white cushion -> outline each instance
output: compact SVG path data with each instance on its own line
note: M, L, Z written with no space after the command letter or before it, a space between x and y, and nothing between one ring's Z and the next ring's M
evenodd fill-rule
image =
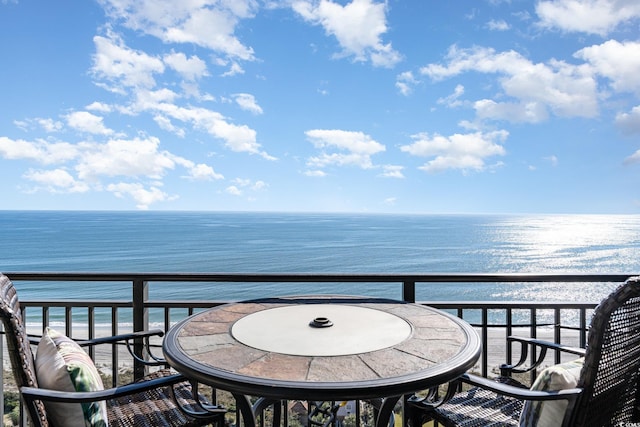
M581 358L573 361L551 366L546 368L539 374L531 387L531 390L540 391L557 391L576 387L584 361L585 359ZM553 427L561 425L568 403L566 400L557 400L553 401L526 401L523 408L520 418L520 426L525 427Z
M74 341L52 329L47 328L38 346L35 363L38 387L63 391L96 391L104 389L102 381L93 362L87 353ZM107 427L107 419L106 401L83 403L61 403L44 401L49 419L57 426L76 427Z

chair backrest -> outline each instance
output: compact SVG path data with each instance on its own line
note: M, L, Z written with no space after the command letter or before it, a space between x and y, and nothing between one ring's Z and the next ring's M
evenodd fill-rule
M638 409L639 402L640 346L640 276L629 279L598 305L594 312L589 331L584 364L578 385L583 389L583 395L574 408L574 425L585 426L604 426L629 425L640 420Z
M0 273L0 317L3 323L7 345L7 349L10 359L15 380L18 387L24 386L37 387L38 385L36 377L33 354L29 342L16 290L8 277ZM48 426L48 423L44 406L41 402L37 401L34 408L29 408L30 417L35 425ZM36 420L32 419L37 416Z

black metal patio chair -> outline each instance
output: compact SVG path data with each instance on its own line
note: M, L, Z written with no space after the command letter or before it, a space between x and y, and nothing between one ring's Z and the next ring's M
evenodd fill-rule
M588 333L586 349L574 348L532 339L509 337L509 342L520 342L522 351L519 362L512 366L506 365L501 366L501 377L496 381L467 373L462 376L457 384L450 384L449 390L459 390L460 383L471 384L471 388L451 394L438 401L435 392L421 399L415 396L408 399L410 418L415 427L428 420L434 420L445 426L564 426L611 426L634 425L640 421L640 390L638 382L640 373L640 278L634 277L629 279L600 303L593 313ZM559 350L584 357L584 361L576 361L575 382L563 365L555 365L542 371L531 388L524 388L510 379L511 373L531 371L541 365L548 349ZM534 348L540 351L536 361L528 367L524 366ZM553 387L552 375L560 375L558 382L570 388Z
M10 280L4 275L0 274L0 316L2 320L13 374L31 422L35 426L47 427L54 425L51 402L68 405L62 408L79 407L83 409L93 402L103 402L109 427L155 426L199 426L223 423L225 409L210 405L206 399L198 393L195 400L192 394L192 386L183 376L173 373L168 369L160 369L148 375L138 382L113 388L94 391L62 391L40 387L38 377L40 370L36 369L38 354L34 357L31 346L40 342L40 339L28 337L16 290ZM76 342L83 347L120 341L125 341L133 356L129 342L135 339L144 339L148 348L150 336L163 336L163 331L149 331ZM160 366L164 365L163 359L156 358L146 363ZM103 418L96 421L91 421L91 425L99 426L106 425ZM74 346L73 341L63 336L66 345ZM45 372L48 366L41 367Z

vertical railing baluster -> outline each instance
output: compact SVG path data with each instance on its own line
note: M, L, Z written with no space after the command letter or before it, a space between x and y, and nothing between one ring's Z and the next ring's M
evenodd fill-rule
M94 306L90 306L87 308L88 324L88 339L93 339L95 336L95 310ZM95 359L95 346L89 346L88 351L89 349L89 354L92 359Z
M169 307L165 307L164 310L164 317L163 315L164 322L163 329L166 333L168 331L171 326L170 308Z
M506 337L513 335L513 312L511 307L506 308L506 320L505 337L506 353L506 357L505 361L509 364L513 364L512 357L512 348L511 344L507 342Z
M554 310L554 342L561 343L561 311L557 306ZM561 363L561 352L556 350L555 354L554 363L557 364Z
M482 310L482 366L481 371L483 377L487 377L488 373L488 309L483 307Z
M530 313L531 318L530 319L530 338L537 338L537 308L531 308ZM532 364L536 361L538 351L535 345L531 350L531 362ZM537 370L535 369L530 372L530 382L533 383L537 375Z
M65 307L65 335L69 337L72 337L72 307L68 306L69 307Z
M416 301L415 288L415 281L404 281L403 284L403 299L404 301L413 303Z
M141 279L133 279L133 332L143 331L148 329L148 309L146 305L149 293L148 282ZM146 373L146 369L145 365L134 359L134 379L137 380L142 379ZM134 353L139 357L145 359L143 340L141 339L134 339Z
M118 382L119 371L118 366L119 360L118 349L118 345L114 343L111 345L112 373L112 387L117 386ZM118 335L118 309L114 305L111 309L111 335L113 336Z
M587 326L586 307L585 309L584 307L580 309L580 347L585 348L586 346Z

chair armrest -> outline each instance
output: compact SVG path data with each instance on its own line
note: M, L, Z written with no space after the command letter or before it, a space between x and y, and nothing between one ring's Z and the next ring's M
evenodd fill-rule
M168 366L164 358L154 355L151 349L151 344L148 338L156 336L159 337L164 337L164 331L157 329L155 330L143 331L121 334L114 336L102 337L90 339L73 339L80 347L86 347L104 344L116 344L120 342L124 342L130 355L139 362L147 366ZM135 339L143 339L145 348L151 360L144 359L135 354L131 345L131 341ZM31 335L28 338L30 345L38 345L42 336Z
M195 418L210 420L214 418L223 417L227 412L225 407L214 405L202 401L197 388L197 383L190 382L194 399L192 408L180 402L175 393L174 385L186 381L185 377L180 374L176 374L104 390L89 392L69 392L30 387L20 387L20 393L28 408L33 408L36 401L44 401L71 403L84 403L114 399L148 391L162 387L169 387L169 393L173 402L180 411Z
M93 346L103 344L113 344L123 341L126 345L128 351L135 360L146 366L167 366L166 360L164 358L154 355L151 348L151 344L149 338L155 336L160 337L164 336L164 332L161 330L151 330L149 331L142 331L118 335L109 337L102 337L89 340L78 340L77 343L81 346ZM144 359L135 354L131 344L133 339L143 339L147 354L148 354L151 360Z
M137 338L145 338L155 336L161 337L164 336L164 331L157 329L159 330L153 330L136 332L124 334L121 334L114 336L95 338L87 340L74 340L81 346L90 346L102 344L116 343L120 341L126 341Z
M32 345L37 346L39 343L41 339L41 336L32 335L28 335L27 338L31 346Z
M71 403L82 403L112 399L137 393L165 386L170 386L186 380L181 374L176 374L146 381L138 382L113 388L98 391L88 392L69 392L33 387L20 387L20 391L24 398L28 401L38 400Z
M539 367L546 357L547 350L560 351L580 356L584 356L586 350L582 348L568 346L538 339L525 337L509 336L507 339L507 345L511 345L512 341L520 343L521 350L519 360L514 364L504 364L500 366L500 375L508 377L513 373L525 373L533 370ZM529 365L526 365L530 350L532 353L535 347L541 349L535 361Z
M432 411L452 399L460 389L461 383L465 383L470 385L475 388L479 388L489 390L499 395L508 396L520 400L538 401L561 400L567 400L571 406L574 404L582 393L584 389L576 388L554 391L533 391L514 381L509 378L502 378L503 381L481 377L473 374L465 373L456 379L446 384L445 393L441 396L437 388L431 388L425 397L421 397L414 395L407 399L407 403L412 407L422 411Z
M567 346L562 344L531 338L514 336L510 336L506 338L508 342L516 341L524 343L528 343L540 347L545 347L552 350L558 350L569 353L575 354L580 356L584 356L586 350L583 348Z
M112 336L89 339L73 339L76 343L82 347L103 344L116 343L122 341L126 341L131 339L155 336L161 337L164 336L164 331L158 329L156 330L142 331ZM42 337L39 335L29 335L28 339L31 345L37 345L40 341Z
M540 401L557 400L567 400L571 401L577 399L583 391L583 389L577 388L567 389L555 391L535 391L499 382L472 374L463 374L459 379L459 381L478 387L492 391L498 394L508 396L522 400Z

